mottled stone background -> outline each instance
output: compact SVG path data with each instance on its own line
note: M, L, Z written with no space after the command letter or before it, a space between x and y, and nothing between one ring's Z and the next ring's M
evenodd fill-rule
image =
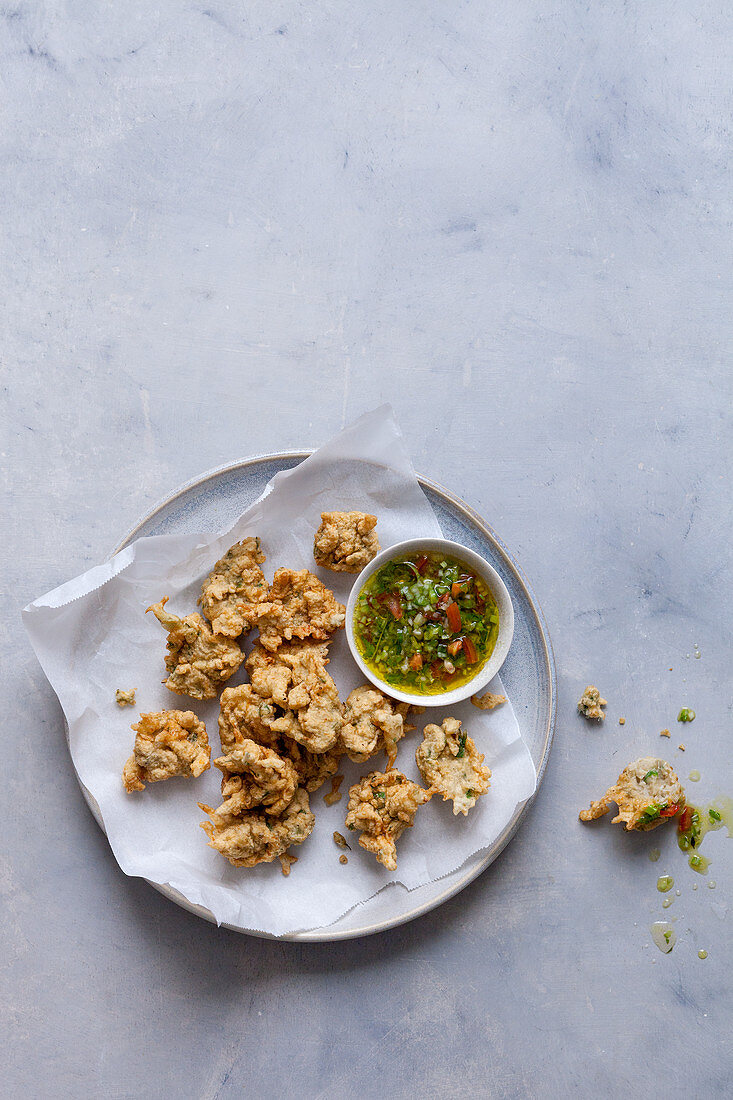
M577 824L576 811L634 756L665 748L701 799L733 788L731 772L730 227L731 7L720 0L605 3L280 0L96 4L83 0L16 0L1 9L3 509L2 1029L2 1092L15 1097L472 1097L658 1096L660 1087L691 1098L729 1096L732 1073L730 971L733 846L721 832L707 840L715 891L688 869L668 829L657 865L646 859L652 841ZM463 893L419 922L365 941L309 947L256 941L206 925L120 872L78 789L65 748L60 710L20 628L19 607L99 560L153 502L202 470L251 453L308 447L384 399L393 403L420 471L459 492L488 518L520 560L548 616L561 678L557 734L546 780L520 832L493 867ZM658 873L675 875L678 946L666 957L651 944L648 925L662 915ZM605 726L589 726L574 713L579 691L590 680L610 699ZM692 727L674 721L683 703L698 711Z

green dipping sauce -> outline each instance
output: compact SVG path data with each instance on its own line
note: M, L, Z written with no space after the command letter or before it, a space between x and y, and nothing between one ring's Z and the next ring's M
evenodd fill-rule
M366 582L356 601L353 624L354 636L360 655L377 677L396 688L415 694L438 694L450 691L474 678L492 654L498 637L499 613L493 594L484 580L472 569L460 560L434 552L412 554L386 563Z

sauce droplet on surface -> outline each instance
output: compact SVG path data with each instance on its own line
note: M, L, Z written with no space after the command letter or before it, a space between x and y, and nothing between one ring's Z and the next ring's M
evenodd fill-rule
M654 847L649 853L649 860L652 862L657 862L661 854L660 849Z
M708 957L708 953L706 950L702 949L698 951L698 957L701 959L705 959Z
M663 899L662 905L665 909L671 906L674 900L673 896Z
M654 944L665 954L670 952L673 948L676 942L676 936L673 928L670 923L662 921L658 921L649 926Z
M697 853L689 856L688 863L691 869L702 875L706 875L710 863L709 859Z
M699 781L701 777L699 770L694 770L689 773L688 779L693 782Z
M674 879L668 875L658 877L656 886L658 891L664 893L668 892L674 885Z

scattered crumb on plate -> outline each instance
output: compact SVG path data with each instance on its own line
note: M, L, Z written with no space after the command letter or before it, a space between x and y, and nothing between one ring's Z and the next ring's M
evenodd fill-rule
M344 777L342 774L338 774L331 777L331 791L324 796L324 803L329 806L341 801L342 795L339 789Z
M478 708L484 710L491 710L507 701L506 696L495 694L487 691L484 695L477 695L471 696L470 702Z

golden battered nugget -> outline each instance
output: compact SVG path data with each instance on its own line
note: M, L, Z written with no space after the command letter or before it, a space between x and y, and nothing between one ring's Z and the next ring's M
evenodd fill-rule
M199 601L204 615L210 621L213 633L235 638L248 632L254 624L254 606L260 603L267 597L268 587L264 574L258 566L266 560L260 548L260 539L249 537L231 547L218 562L203 585Z
M434 792L442 794L443 801L452 800L454 815L465 814L475 805L477 798L489 791L491 771L483 765L484 756L477 751L475 743L461 727L461 723L456 719L448 717L441 725L429 724L424 728L422 742L415 752L416 762L424 780Z
M223 690L220 700L220 709L218 723L222 750L226 752L248 739L254 740L257 744L276 745L279 735L270 728L278 716L277 708L270 702L257 694L251 684L243 684Z
M299 779L299 785L303 787L310 793L317 791L327 779L335 775L338 769L342 756L342 749L338 741L328 751L317 753L311 752L289 737L283 736L279 742L278 752L286 757L292 762Z
M146 783L154 783L178 776L197 777L209 768L211 752L205 725L193 712L164 711L157 713L140 714L139 722L131 727L136 733L133 755L128 758L123 770L123 782L127 793L144 789Z
M624 822L626 830L648 831L674 817L685 806L685 793L676 774L669 763L658 758L644 757L630 764L621 772L615 785L609 788L600 800L592 802L589 809L580 812L579 819L585 822L596 819L606 814L614 802L618 808L618 813L611 823Z
M391 769L397 755L397 744L404 736L406 729L401 708L409 708L409 704L398 704L372 685L362 685L351 692L346 701L344 711L345 723L341 731L341 742L349 758L355 762L364 762L384 749L388 757L387 770Z
M213 634L207 622L197 613L180 618L164 610L169 597L163 597L161 601L148 608L168 632L168 654L164 660L170 676L163 682L170 691L203 700L215 697L220 686L236 672L244 659L244 654L236 641L221 635Z
M227 800L228 812L238 812L260 807L267 813L275 816L281 814L292 800L299 783L298 773L290 760L281 756L271 748L263 747L248 739L234 747L225 755L214 760L214 765L223 772L222 795Z
M277 570L266 600L254 607L255 621L260 633L260 644L269 651L275 651L285 641L300 639L326 640L345 623L345 608L315 575L306 570L294 570L283 568Z
M359 842L360 846L374 853L378 861L390 870L396 870L396 841L405 829L412 826L418 807L430 799L432 793L422 789L394 768L386 773L372 772L350 788L346 825L350 830L359 829L362 833Z
M200 824L209 838L209 846L216 850L235 866L252 867L260 863L270 862L284 855L291 845L303 843L313 830L315 819L310 810L308 793L300 787L280 817L271 817L253 810L236 813L229 812L226 801L217 810L199 802L200 807L212 820ZM291 859L286 861L289 870ZM283 873L288 873L283 865Z
M117 689L115 693L115 701L120 708L127 706L135 706L136 689L132 689L128 691L123 689Z
M343 712L335 684L326 671L328 660L326 645L303 642L282 644L275 653L270 653L257 643L246 662L253 689L268 703L276 707L276 717L263 719L269 730L292 738L312 753L324 753L335 745L343 725Z
M321 514L322 523L316 532L314 540L314 559L318 565L337 572L358 573L379 553L380 545L374 530L377 523L377 516L355 511L349 512L325 512Z

